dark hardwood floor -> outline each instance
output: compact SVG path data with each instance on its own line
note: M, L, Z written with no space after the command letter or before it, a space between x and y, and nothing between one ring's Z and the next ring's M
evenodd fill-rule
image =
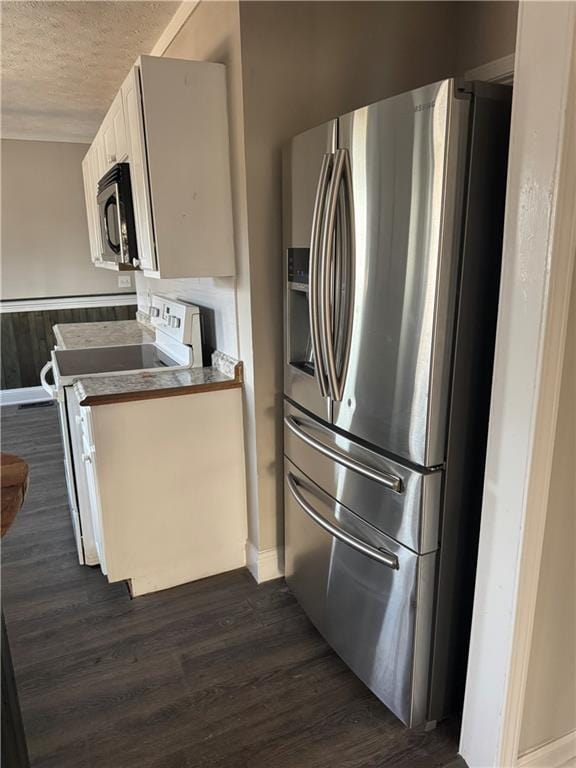
M449 765L456 755L456 724L448 722L429 733L407 731L350 672L309 623L282 580L257 586L246 571L240 570L131 601L125 584L109 584L99 569L78 566L68 512L56 407L2 408L2 449L23 456L31 466L28 500L3 545L3 601L33 768L270 768L429 768Z

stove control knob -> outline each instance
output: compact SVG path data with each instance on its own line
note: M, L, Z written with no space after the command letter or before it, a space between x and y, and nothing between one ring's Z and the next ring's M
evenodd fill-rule
M169 327L174 328L179 328L181 323L180 318L179 318L175 316L171 316L168 321L169 325Z

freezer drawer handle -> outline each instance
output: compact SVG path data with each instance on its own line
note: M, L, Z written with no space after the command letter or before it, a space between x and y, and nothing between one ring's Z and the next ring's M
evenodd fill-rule
M370 468L360 463L340 452L330 448L320 441L312 437L304 431L298 421L292 416L285 416L284 421L286 426L298 437L313 448L328 457L354 471L368 478L377 482L398 493L402 493L402 484L401 479L393 475L384 473Z
M399 566L398 558L392 553L384 549L376 548L353 536L337 526L333 525L322 516L310 505L298 491L298 480L292 473L288 473L287 478L288 486L295 500L307 515L326 531L339 540L368 557L390 568L397 570Z

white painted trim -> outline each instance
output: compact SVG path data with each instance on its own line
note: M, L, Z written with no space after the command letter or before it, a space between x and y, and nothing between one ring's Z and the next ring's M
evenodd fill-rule
M474 80L487 81L499 83L510 83L514 80L515 59L515 55L511 54L496 60L492 61L470 70L465 73L465 80Z
M576 757L576 731L573 731L560 738L539 747L525 754L520 757L517 764L518 768L559 768L572 759Z
M34 141L52 143L61 143L84 144L88 146L91 144L94 138L94 134L81 136L67 136L62 134L48 133L41 132L37 133L28 133L24 134L20 132L6 131L3 130L0 135L1 140Z
M51 401L53 398L44 390L42 386L18 388L0 390L0 406L18 405Z
M137 305L137 293L132 293L126 294L114 294L74 297L67 297L38 299L6 300L0 301L0 314L20 312L58 310L64 309Z
M516 767L519 745L538 584L565 344L576 235L574 204L576 197L576 135L572 129L576 115L576 4L570 3L520 2L504 239L502 277L477 576L460 752L470 768Z
M190 16L201 2L201 0L185 0L178 8L152 49L150 55L159 56L163 55Z
M246 541L246 565L257 583L261 583L284 576L284 557L283 548L275 548L259 551L252 542Z

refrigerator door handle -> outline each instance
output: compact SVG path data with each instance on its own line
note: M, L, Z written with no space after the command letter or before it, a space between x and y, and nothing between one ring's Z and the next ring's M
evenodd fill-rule
M344 164L344 157L341 149L335 152L333 170L327 197L326 210L322 235L320 273L320 324L321 338L327 366L328 391L332 400L339 400L339 392L338 379L334 346L333 320L332 281L331 261L333 257L335 232L339 193Z
M285 416L284 421L285 425L298 437L314 449L338 463L398 493L402 493L402 483L400 478L371 468L357 461L342 453L331 448L320 441L314 438L304 431L298 421L292 416Z
M335 152L333 173L328 194L327 211L322 235L321 290L321 305L320 310L322 338L326 357L330 395L335 402L342 399L350 353L354 287L354 260L353 207L350 160L347 149L339 149ZM344 274L347 294L344 304L346 314L345 323L343 350L339 374L336 357L334 325L341 320L334 316L336 306L340 307L341 302L332 293L339 294L342 287L339 283L341 278ZM341 221L340 234L343 241L345 265L334 272L340 275L340 279L334 280L331 265L334 254L338 208L344 212L345 221ZM344 205L340 208L342 186L345 191Z
M346 264L343 272L346 276L346 286L347 294L345 304L345 323L342 360L338 386L338 400L342 401L350 356L355 290L355 251L354 228L354 209L352 185L352 176L349 152L345 149L339 150L344 156L344 174L345 204L344 208L346 221L344 229L345 255Z
M287 475L287 482L289 489L295 500L305 513L321 527L334 537L366 556L392 569L399 570L399 562L397 557L392 553L384 549L377 549L371 545L352 535L327 520L310 505L298 490L298 480L290 471Z
M326 153L323 158L316 193L312 222L310 252L309 277L309 319L311 331L312 350L314 359L315 373L322 397L327 397L328 393L319 324L319 272L322 259L320 252L322 227L330 169L333 157L332 153Z

